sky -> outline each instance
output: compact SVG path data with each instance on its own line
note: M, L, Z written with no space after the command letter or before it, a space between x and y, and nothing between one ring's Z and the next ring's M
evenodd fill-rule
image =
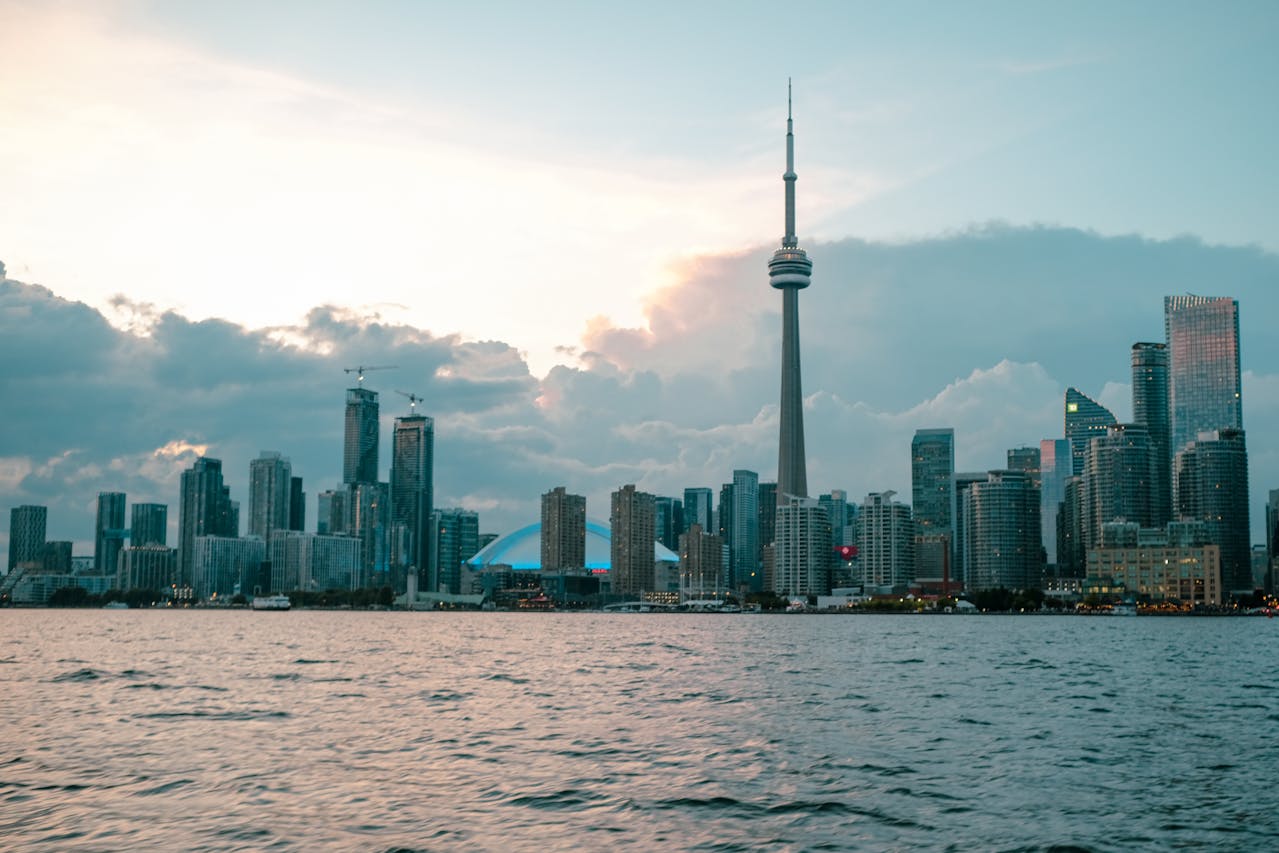
M813 286L800 297L810 487L909 493L909 439L915 428L954 426L960 470L1002 467L1006 449L1061 435L1061 394L1072 384L1128 417L1130 344L1162 338L1162 296L1186 291L1239 298L1254 538L1269 489L1279 487L1279 365L1270 320L1279 310L1279 169L1276 165L1279 8L1272 3L794 3L602 4L598 3L0 2L0 358L0 509L31 502L50 506L50 534L91 552L93 502L102 489L177 505L177 474L203 452L223 459L233 496L247 503L248 461L267 448L290 456L311 497L340 480L344 366L396 364L366 381L382 394L383 468L389 467L389 420L408 409L396 390L422 395L437 424L437 505L478 509L483 530L507 531L535 517L539 494L559 484L587 495L590 515L607 517L607 493L628 481L664 495L729 481L735 467L775 476L780 298L767 285L766 258L781 237L786 81L793 78L799 234L814 263Z

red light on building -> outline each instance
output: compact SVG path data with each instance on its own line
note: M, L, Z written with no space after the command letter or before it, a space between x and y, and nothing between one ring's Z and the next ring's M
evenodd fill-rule
M857 547L852 545L839 546L834 549L838 558L844 561L849 561L855 558L858 553Z

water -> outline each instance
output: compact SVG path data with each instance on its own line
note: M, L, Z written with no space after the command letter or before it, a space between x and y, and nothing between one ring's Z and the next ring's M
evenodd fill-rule
M0 611L0 848L41 850L543 850L556 849L824 850L1271 849L1279 828L1279 620L1174 618L524 614L287 612Z

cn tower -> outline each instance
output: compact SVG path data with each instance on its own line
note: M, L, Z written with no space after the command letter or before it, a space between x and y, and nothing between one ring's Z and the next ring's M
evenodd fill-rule
M768 265L771 286L783 292L783 327L778 481L777 487L779 500L784 496L807 497L807 484L803 420L798 305L798 292L809 286L812 264L803 249L798 246L795 223L795 195L794 146L790 86L788 80L788 109L786 143L786 170L783 176L785 191L785 231L781 247L775 251Z

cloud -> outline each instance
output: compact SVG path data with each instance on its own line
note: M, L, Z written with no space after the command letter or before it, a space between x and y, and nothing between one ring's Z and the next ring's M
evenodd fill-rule
M382 392L383 477L389 464L389 422L409 407L395 389L423 396L419 410L436 418L436 504L480 509L482 529L502 532L537 516L539 494L559 484L587 495L591 515L607 516L608 492L627 482L677 497L686 486L719 486L739 467L775 476L780 298L766 285L767 249L687 260L670 286L650 296L644 328L591 323L569 363L536 377L521 352L505 342L438 335L369 311L319 305L298 324L253 331L219 319L195 322L172 312L157 312L136 333L115 328L95 309L11 279L0 282L0 394L0 507L32 502L50 506L50 535L91 546L93 500L99 490L126 490L131 500L168 502L176 519L178 475L201 452L221 458L235 499L247 500L248 463L263 449L281 450L305 481L313 526L315 495L340 480L345 368L368 362L399 367L368 374L365 385ZM1002 467L1007 449L1061 436L1061 396L1075 384L1126 416L1131 342L1162 338L1162 295L1186 290L1234 295L1240 300L1254 515L1259 517L1267 489L1279 485L1279 385L1279 341L1268 332L1269 318L1279 314L1279 259L1256 249L1207 246L1197 241L1106 238L1076 230L991 226L912 243L884 244L851 240L813 245L814 283L801 297L809 483L814 492L843 488L856 500L872 490L910 494L909 441L915 429L950 426L956 430L957 465L965 471Z

